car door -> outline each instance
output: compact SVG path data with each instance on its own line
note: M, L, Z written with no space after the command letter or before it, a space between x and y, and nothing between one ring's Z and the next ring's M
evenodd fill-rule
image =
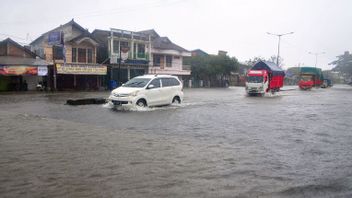
M172 86L171 82L172 83L170 78L163 78L161 79L162 83L162 99L164 104L170 104L172 101L173 94L172 91Z
M146 90L145 94L148 105L149 106L161 105L162 104L162 100L161 85L160 78L156 78L152 80L147 87ZM153 87L150 87L150 85L153 85Z

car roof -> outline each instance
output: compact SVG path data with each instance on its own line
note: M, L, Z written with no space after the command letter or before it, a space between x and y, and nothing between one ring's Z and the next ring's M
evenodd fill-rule
M152 78L161 77L178 78L176 76L168 75L161 75L153 74L155 75L151 74L148 74L144 75L135 77L138 78Z

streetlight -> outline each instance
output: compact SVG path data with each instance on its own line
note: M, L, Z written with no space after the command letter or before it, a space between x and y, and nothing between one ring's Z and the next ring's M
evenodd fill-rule
M276 34L268 32L267 33L267 34L275 36L278 36L278 50L277 59L277 63L276 63L279 67L279 63L280 49L280 45L281 37L285 35L293 34L295 32L291 32L282 34Z
M309 54L314 55L315 55L316 59L315 60L315 67L317 67L318 54L319 55L325 54L325 52L318 52L312 53L314 52L308 52Z

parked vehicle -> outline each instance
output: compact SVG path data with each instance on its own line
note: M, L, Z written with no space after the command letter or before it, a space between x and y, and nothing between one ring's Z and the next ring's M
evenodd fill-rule
M280 88L283 87L284 78L285 74L283 70L276 65L275 63L264 61L260 61L254 65L247 73L246 78L246 91L248 95L264 95L269 92L274 93L280 91Z
M183 85L177 77L169 75L145 75L136 77L127 82L120 87L114 89L108 99L110 102L116 106L137 106L141 107L152 106L157 106L168 105L172 103L181 103L183 99Z
M328 88L333 86L332 81L329 79L324 79L322 84L321 87L322 88Z
M303 90L309 90L313 87L321 87L323 83L323 74L320 68L312 67L301 67L300 70L300 79L298 83L300 89Z

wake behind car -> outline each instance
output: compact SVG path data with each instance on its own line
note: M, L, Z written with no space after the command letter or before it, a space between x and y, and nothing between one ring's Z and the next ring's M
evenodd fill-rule
M116 106L137 106L141 107L152 106L159 106L168 105L174 103L181 103L183 99L183 88L182 84L178 78L174 76L168 75L146 75L142 76L139 76L132 79L127 82L120 87L114 89L108 99L110 102Z

